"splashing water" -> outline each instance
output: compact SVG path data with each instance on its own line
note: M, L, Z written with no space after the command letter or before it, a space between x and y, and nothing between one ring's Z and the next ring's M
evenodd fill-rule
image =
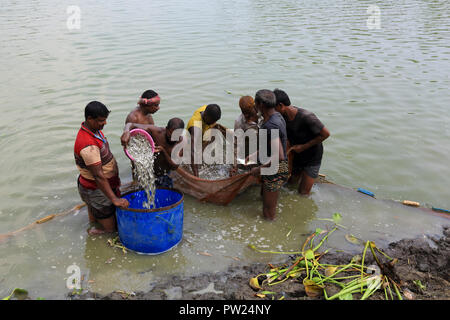
M137 134L139 135L132 136L127 146L127 150L134 160L134 176L137 177L139 186L144 189L147 197L147 202L143 202L143 207L149 209L155 208L155 192L156 188L155 183L155 177L153 168L154 160L154 156L153 151L149 143L143 135Z

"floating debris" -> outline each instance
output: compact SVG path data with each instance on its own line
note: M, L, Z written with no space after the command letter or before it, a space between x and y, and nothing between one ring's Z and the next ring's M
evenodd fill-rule
M375 197L374 193L368 190L360 188L358 188L357 191L364 194L371 196L371 197Z
M358 245L361 244L360 240L354 236L350 234L346 234L345 237L346 240L351 243L354 244Z
M118 235L117 237L113 238L107 240L107 243L112 247L121 249L124 254L128 253L127 252L127 249L124 247L120 241L120 239Z
M440 208L432 207L432 210L435 211L439 212L446 213L450 214L450 210Z
M405 200L401 203L408 206L419 207L420 205L420 203L418 202L407 200Z

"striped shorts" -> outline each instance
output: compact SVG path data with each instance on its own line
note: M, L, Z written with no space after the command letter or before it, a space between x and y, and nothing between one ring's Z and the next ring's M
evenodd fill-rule
M273 192L279 191L284 184L288 181L289 175L289 171L288 160L282 160L279 164L279 168L277 173L273 175L261 175L263 188L268 191Z

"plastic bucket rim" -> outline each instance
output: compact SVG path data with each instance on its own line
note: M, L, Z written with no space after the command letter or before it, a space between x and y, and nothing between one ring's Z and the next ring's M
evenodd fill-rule
M152 149L152 152L154 152L155 146L154 141L150 134L146 131L142 129L136 128L137 129L132 129L130 132L130 136L133 136L139 134L143 135L149 142ZM124 147L124 151L127 157L132 161L134 161L134 159L128 152L126 146Z
M156 190L167 190L174 191L180 194L181 195L181 199L175 203L168 206L158 208L150 209L139 209L129 208L123 209L121 210L127 211L145 213L149 213L163 211L169 210L177 206L182 203L184 199L184 195L181 191L177 189L165 188L157 188L156 187L155 192L156 194ZM138 189L130 191L122 195L121 194L121 198L128 195L132 193L135 193L140 191L144 191L144 189L142 188L138 188Z

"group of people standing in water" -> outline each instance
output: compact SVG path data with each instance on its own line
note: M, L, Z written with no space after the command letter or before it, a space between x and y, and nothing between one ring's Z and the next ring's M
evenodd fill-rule
M263 216L272 221L275 217L280 188L287 183L298 183L298 193L308 195L320 170L323 152L322 142L330 136L329 131L315 114L305 109L293 106L287 93L280 89L270 90L264 89L256 92L255 97L247 96L240 97L239 104L241 112L235 122L234 129L251 130L257 131L266 129L269 134L273 130L278 130L278 136L267 139L267 149L278 155L278 171L273 174L263 174L262 169L271 163L259 163L251 168L251 174L260 177L263 202ZM110 112L102 102L92 101L85 108L85 120L81 125L76 138L74 149L75 162L79 171L78 188L81 199L87 204L90 222L100 224L101 228L94 227L87 232L95 234L116 231L115 207L125 208L129 205L126 199L120 198L120 181L117 163L109 148L109 144L102 131ZM135 128L143 129L150 133L155 143L155 157L154 168L157 187L173 188L173 184L169 174L179 166L171 157L174 147L183 141L183 136L173 139L173 132L178 129L185 129L184 120L177 117L170 119L165 127L156 127L153 116L160 108L161 98L154 90L147 90L141 96L136 107L126 116L124 131L121 137L121 144L126 146L130 138L130 131ZM198 166L193 162L195 141L196 137L202 137L210 129L214 128L221 117L221 108L216 104L207 104L195 110L186 127L190 135L191 155L191 166L193 174L198 176Z

